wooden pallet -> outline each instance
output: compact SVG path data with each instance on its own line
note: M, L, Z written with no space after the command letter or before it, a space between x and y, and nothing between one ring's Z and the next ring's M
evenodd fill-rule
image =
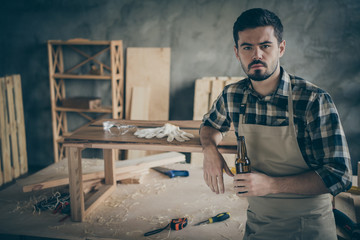
M14 75L10 76L2 77L0 79L0 140L1 144L0 167L0 186L10 182L15 179L24 174L28 171L26 146L25 131L23 104L21 82L20 75Z
M220 94L226 85L237 82L238 81L244 79L244 77L204 77L196 80L195 82L194 101L193 120L202 120L203 116L211 109L213 103L217 98ZM191 153L191 164L193 165L202 166L203 158L203 153ZM224 157L229 166L230 167L234 166L235 156L234 154L223 154Z

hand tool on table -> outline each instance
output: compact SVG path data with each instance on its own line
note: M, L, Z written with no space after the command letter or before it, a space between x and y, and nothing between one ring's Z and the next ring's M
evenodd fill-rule
M203 224L207 224L224 221L225 220L229 218L230 218L230 213L228 212L225 212L218 214L215 216L208 219L204 221L202 221L194 225L197 226Z
M339 210L334 208L333 211L335 219L336 224L346 232L351 238L351 240L360 240L360 224L357 224L352 221L349 217Z
M145 236L149 236L160 232L166 229L170 226L171 229L174 230L180 230L187 226L188 221L187 218L179 218L177 219L172 219L170 223L166 226L162 228L151 231L148 232L143 235Z
M186 170L175 170L167 168L161 167L155 167L151 169L153 169L161 173L166 175L170 178L179 177L185 177L189 176L189 172Z

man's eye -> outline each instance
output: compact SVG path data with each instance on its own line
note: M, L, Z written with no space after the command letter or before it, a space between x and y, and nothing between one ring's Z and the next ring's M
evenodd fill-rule
M243 50L251 50L251 47L244 47Z
M265 49L270 47L270 45L262 45L262 49L263 47Z

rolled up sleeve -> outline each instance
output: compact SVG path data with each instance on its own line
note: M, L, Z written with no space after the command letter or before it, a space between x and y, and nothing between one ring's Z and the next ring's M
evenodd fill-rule
M205 126L209 126L214 128L218 130L224 134L226 132L230 129L231 120L230 120L228 112L226 108L226 102L224 99L223 93L219 95L215 102L213 104L209 112L207 113L203 116L203 121L201 125L201 127Z
M343 128L341 124L338 112L329 94L325 93L320 93L312 103L307 112L307 128L311 141L312 158L310 164L314 170L322 179L324 183L329 190L331 194L335 196L341 192L346 191L351 187L352 183L351 160L347 143Z

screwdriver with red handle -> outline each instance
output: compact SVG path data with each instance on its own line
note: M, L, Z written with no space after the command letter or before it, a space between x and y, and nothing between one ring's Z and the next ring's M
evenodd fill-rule
M230 218L230 213L228 212L222 212L224 213L217 214L217 215L206 220L198 223L194 225L197 226L203 224L207 224L224 221L225 220L229 218Z
M345 230L350 237L351 240L359 240L360 238L360 224L357 224L354 222L346 215L342 212L337 209L334 208L333 211L335 219L336 224L344 230Z

